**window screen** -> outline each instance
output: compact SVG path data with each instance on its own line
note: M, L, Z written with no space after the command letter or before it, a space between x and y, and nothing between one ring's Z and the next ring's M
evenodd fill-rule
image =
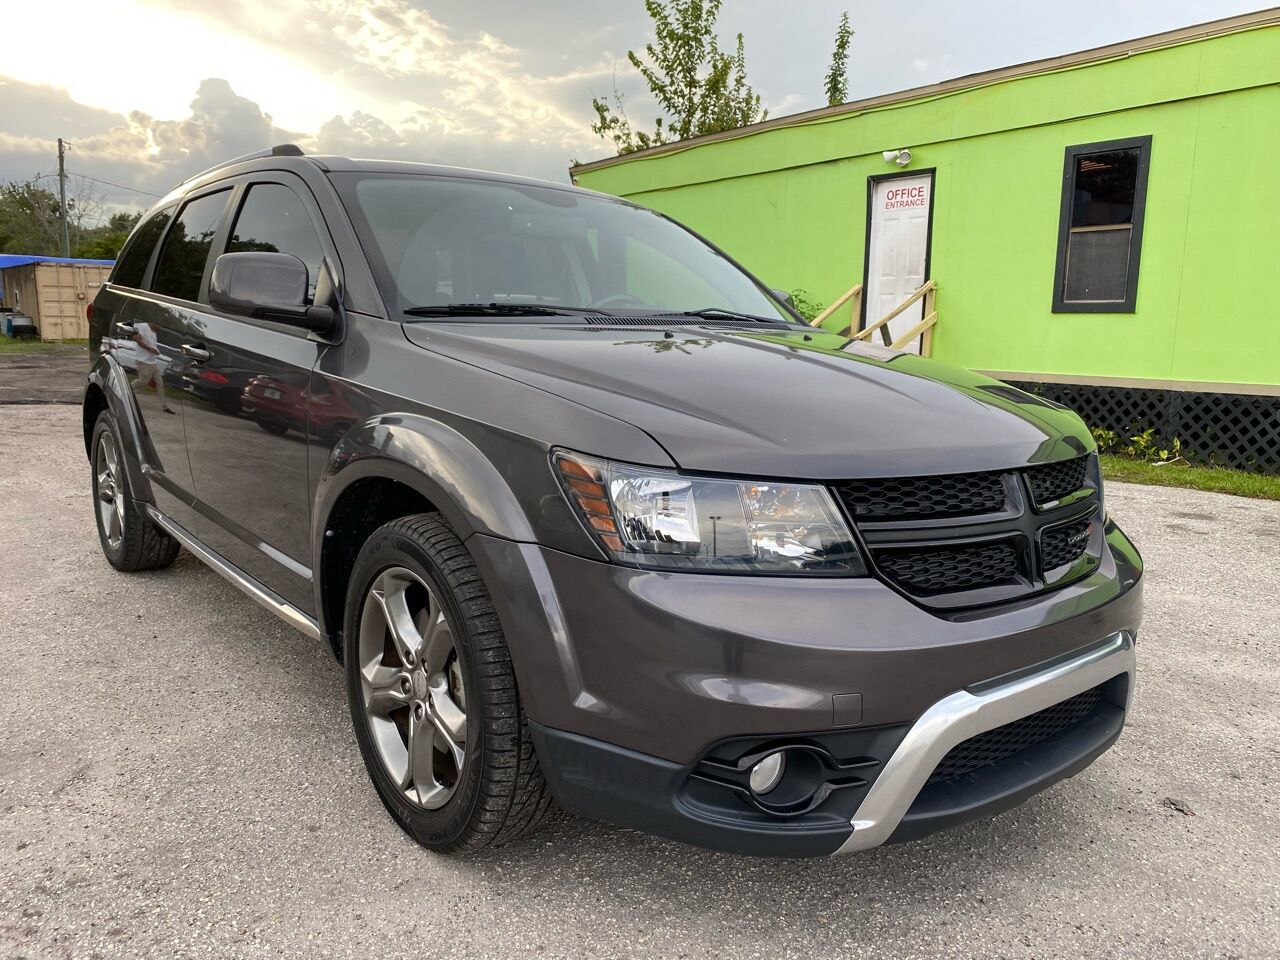
M172 207L154 214L136 230L118 259L110 280L114 284L135 288L141 287L153 251L172 215Z
M1067 148L1054 301L1055 312L1091 311L1132 312L1135 306L1142 219L1151 137Z
M237 216L225 252L265 251L291 254L304 262L308 271L308 297L313 298L323 256L321 244L307 209L297 194L290 187L277 183L259 183L251 186Z
M154 292L192 301L197 300L203 275L214 236L220 223L230 191L225 190L195 199L185 204L164 243L151 285Z

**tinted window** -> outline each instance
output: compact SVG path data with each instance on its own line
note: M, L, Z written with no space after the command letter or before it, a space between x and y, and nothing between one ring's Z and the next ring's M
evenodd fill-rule
M151 287L153 291L193 302L197 299L209 251L229 195L229 191L221 191L191 201L184 205L166 240L157 264Z
M1075 156L1074 174L1075 178L1071 228L1108 225L1131 224L1133 215L1133 207L1141 151L1137 149L1122 150Z
M118 259L111 279L112 283L128 287L140 288L153 251L172 215L172 207L155 213L136 230Z
M237 216L227 247L227 252L261 251L286 253L301 259L308 268L308 296L313 295L323 256L321 244L308 211L296 193L287 186L273 183L262 183L251 186Z

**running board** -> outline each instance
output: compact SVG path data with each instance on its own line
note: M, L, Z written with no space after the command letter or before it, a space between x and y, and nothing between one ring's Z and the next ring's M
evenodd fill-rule
M163 514L151 504L145 504L145 510L152 521L215 571L265 608L312 639L321 640L321 633L317 621L244 572L215 553L180 525Z

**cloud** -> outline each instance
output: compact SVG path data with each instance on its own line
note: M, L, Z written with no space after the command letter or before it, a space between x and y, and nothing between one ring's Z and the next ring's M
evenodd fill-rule
M564 131L556 135L532 134L507 121L406 101L401 104L396 123L361 109L346 115L336 114L312 132L280 128L264 106L236 93L228 79L210 77L200 82L185 117L174 119L157 118L138 110L122 115L81 106L62 91L0 78L0 106L6 117L6 130L0 133L0 179L24 179L56 169L56 154L49 130L73 134L68 169L135 188L131 190L100 183L98 191L112 208L147 206L161 195L189 176L222 161L285 142L296 142L309 153L409 160L502 170L564 181L569 161L582 146ZM51 113L63 119L54 124L46 119Z
M536 46L523 48L493 32L494 26L512 22L499 17L487 17L484 28L457 30L406 0L368 0L359 4L340 0L278 0L270 5L251 0L228 0L214 7L197 0L166 0L170 7L224 28L229 24L285 57L301 60L340 82L361 104L359 112L399 128L427 130L438 136L471 139L478 145L519 141L535 148L558 147L568 156L591 149L590 95L608 88L615 58L597 54L588 57L555 55Z
M416 160L495 169L564 181L569 162L610 152L590 131L590 97L612 90L615 56L599 52L609 27L587 29L571 44L549 43L522 27L510 40L491 31L519 26L518 18L451 14L448 23L404 0L275 0L224 0L216 6L200 0L131 0L139 31L185 23L187 35L242 39L253 55L225 57L225 42L207 55L199 42L181 45L181 63L147 65L153 76L177 74L196 88L187 111L123 109L117 112L86 106L56 87L0 79L0 111L6 119L0 138L0 177L26 178L49 169L52 136L67 136L76 144L68 164L81 172L162 194L186 177L210 165L281 142L296 142L310 152ZM105 188L116 205L145 203L146 195ZM564 37L561 26L539 17L553 37ZM276 121L281 114L295 119L288 125ZM338 99L324 93L330 88L342 91ZM277 76L263 76L264 62ZM304 95L310 77L314 96ZM203 79L193 69L209 68Z

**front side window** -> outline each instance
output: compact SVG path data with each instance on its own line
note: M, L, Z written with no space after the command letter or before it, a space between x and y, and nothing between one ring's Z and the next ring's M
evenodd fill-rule
M1151 137L1067 147L1053 306L1054 312L1133 312L1136 305L1136 293Z
M140 288L153 252L172 216L173 208L167 208L154 214L136 230L120 255L110 279L111 283L127 287Z
M656 213L627 203L568 189L459 178L395 174L337 174L333 178L351 215L388 304L394 310L452 304L496 303L634 314L720 309L776 320L791 320L747 273L688 231Z
M154 292L190 301L197 300L210 249L230 195L229 189L194 199L185 204L166 239L156 266L151 288Z
M250 187L238 213L227 244L226 252L264 251L285 253L297 257L308 267L308 299L313 296L323 257L322 246L307 209L297 194L286 185L275 183L257 183Z

